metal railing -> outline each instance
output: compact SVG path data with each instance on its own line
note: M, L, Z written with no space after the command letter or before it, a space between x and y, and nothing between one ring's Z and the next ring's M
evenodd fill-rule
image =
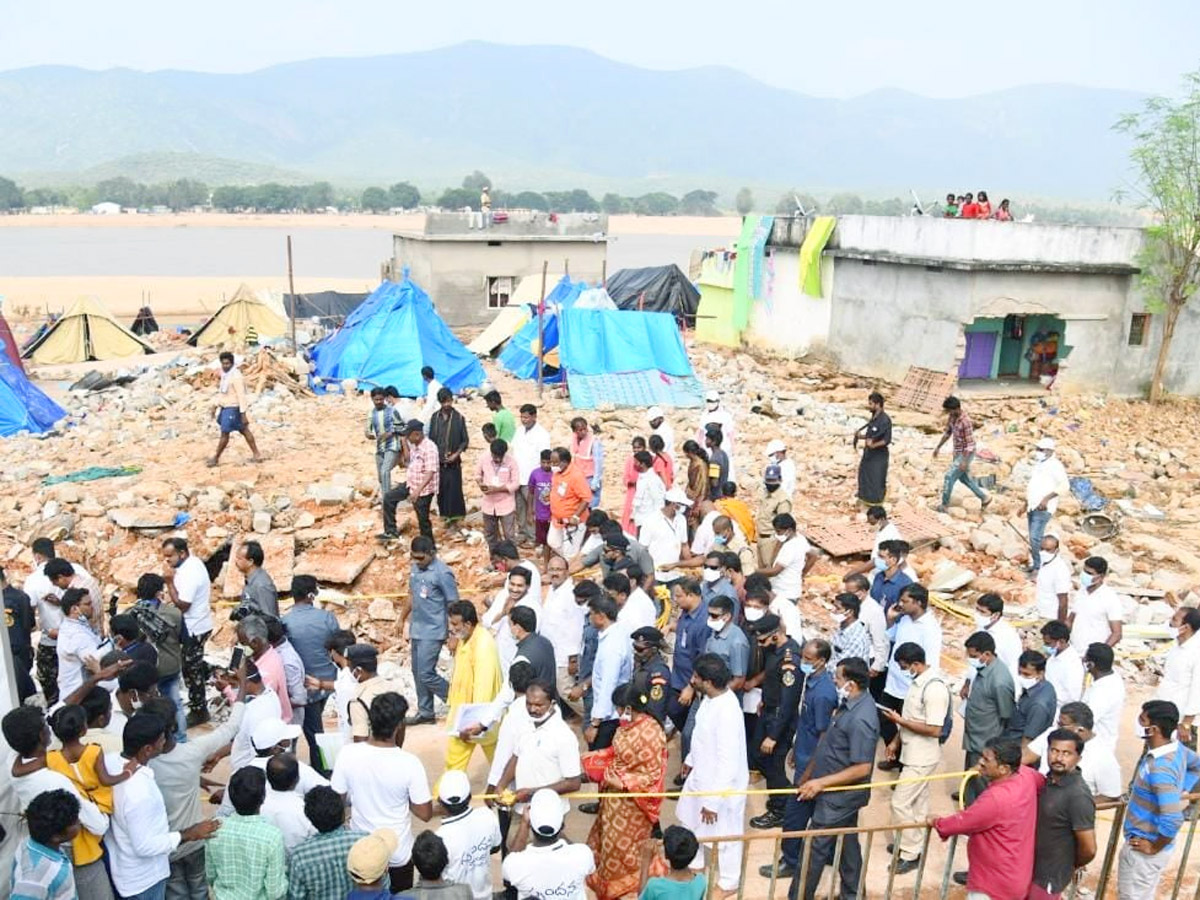
M852 835L860 838L862 856L856 900L862 900L869 890L874 896L922 898L922 887L929 881L927 869L933 829L924 823L905 823L855 828L814 829L795 832L772 832L700 838L700 843L706 850L707 898L716 896L718 849L730 841L744 844L736 900L786 900L791 884L796 884L794 900L804 900L804 889L812 863L813 839L833 837L835 843L826 892L814 891L814 898L823 896L833 900L840 896L840 867L845 839ZM1082 870L1061 895L1066 900L1075 900L1084 896L1080 891L1091 880L1088 871L1099 872L1091 892L1096 900L1104 900L1114 883L1116 862L1123 840L1123 825L1127 803L1123 801L1097 803L1097 829L1108 818L1100 813L1113 811L1109 833L1101 856ZM896 883L899 852L889 855L885 873L871 869L872 851L878 834L885 833L898 841L900 831L921 831L921 852L910 893ZM1185 795L1185 799L1194 806L1170 853L1178 856L1177 863L1164 870L1157 896L1179 900L1200 816L1195 814L1195 803L1200 797L1199 793ZM946 843L945 858L935 888L926 890L924 897L950 898L952 887L957 888L958 896L965 896L965 889L951 883L960 836L952 836ZM765 879L753 873L748 884L749 847L770 842L772 849L770 877ZM777 874L783 843L787 839L803 840L799 862L794 875L782 878ZM1200 876L1190 894L1193 900L1200 900ZM875 882L868 886L869 876L874 876ZM1179 853L1179 837L1184 839Z

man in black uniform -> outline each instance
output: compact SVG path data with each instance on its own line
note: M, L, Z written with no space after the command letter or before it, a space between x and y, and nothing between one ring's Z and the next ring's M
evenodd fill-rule
M37 691L32 679L33 655L31 635L35 627L34 613L29 595L8 583L5 572L0 568L0 590L2 590L7 630L13 659L15 677L17 682L18 702L22 703Z
M664 640L660 631L653 627L647 626L635 630L631 635L634 657L634 663L632 683L644 691L648 699L647 709L661 724L666 721L667 698L670 676L670 670L660 653Z
M748 750L750 755L750 765L762 773L770 790L790 787L786 773L785 763L795 730L802 683L800 669L801 649L795 641L788 637L778 616L769 613L751 625L750 630L764 651L764 677L762 685L762 710ZM787 798L782 794L773 794L768 797L766 812L749 820L751 827L762 829L781 827Z

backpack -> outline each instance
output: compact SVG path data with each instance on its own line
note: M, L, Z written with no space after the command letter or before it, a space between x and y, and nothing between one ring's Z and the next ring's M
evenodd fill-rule
M925 692L932 683L936 682L941 684L946 688L948 695L948 701L946 715L938 739L939 745L944 745L948 740L951 735L953 727L953 717L954 709L953 694L950 690L949 686L942 678L933 678L925 686L922 691L922 701L924 704L925 696Z

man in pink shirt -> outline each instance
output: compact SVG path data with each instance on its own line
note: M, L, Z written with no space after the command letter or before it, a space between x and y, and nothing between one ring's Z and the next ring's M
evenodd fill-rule
M384 531L376 537L381 540L394 540L400 536L396 525L396 509L400 502L407 499L411 501L417 520L420 535L433 539L430 511L433 500L439 490L440 458L436 444L425 436L423 423L415 419L409 421L404 428L405 439L408 443L409 459L405 483L391 489L383 496L383 513Z
M237 637L239 645L248 650L248 654L257 667L261 675L263 684L278 693L281 709L281 719L286 722L291 721L292 711L282 659L269 641L267 624L261 615L250 615L240 621L237 627Z
M515 541L515 524L516 492L520 486L519 469L504 439L496 439L490 443L490 452L481 456L476 469L476 478L483 495L481 507L486 543L491 546L502 540Z
M979 772L990 784L968 808L951 816L930 818L928 822L944 841L952 835L969 835L967 849L969 868L968 873L954 873L955 882L967 884L968 896L980 895L995 900L1025 900L1032 880L1035 851L1038 793L1044 782L1041 776L1031 768L1021 766L1021 742L1002 738L995 738L987 743L978 765Z

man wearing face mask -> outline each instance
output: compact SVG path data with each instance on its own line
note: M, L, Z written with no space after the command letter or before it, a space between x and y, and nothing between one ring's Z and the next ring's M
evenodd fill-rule
M1036 592L1038 612L1043 618L1067 622L1069 614L1069 601L1071 589L1071 565L1060 552L1060 541L1057 535L1047 534L1041 538L1041 549L1036 577Z
M584 520L593 498L592 489L587 476L579 465L573 461L571 452L563 446L551 450L552 477L550 498L551 516L547 542L551 550L569 559L575 557L581 550L585 536Z
M1096 740L1103 747L1114 753L1118 742L1126 692L1124 683L1120 675L1113 670L1114 655L1112 647L1102 643L1092 643L1083 657L1085 668L1092 680L1084 692L1083 701L1092 710L1095 721Z
M278 695L282 711L281 718L285 721L290 721L292 717L292 708L289 697L286 675L281 657L269 641L269 632L265 621L261 616L253 615L241 620L238 624L236 633L239 644L245 656L253 660L262 675L263 683Z
M1020 636L1012 625L1003 619L1004 604L1001 597L994 593L985 593L978 597L975 604L974 618L976 629L989 632L993 637L996 647L996 655L1009 670L1015 685L1018 680L1019 659L1022 652L1022 642ZM969 690L972 676L969 671L960 696L965 699Z
M776 516L792 512L791 496L782 490L782 473L778 465L768 465L764 471L762 487L757 499L755 524L757 537L757 552L758 568L772 564L778 549L778 541L775 536L773 522Z
M1057 721L1057 727L1074 733L1084 742L1079 765L1089 791L1097 802L1117 802L1126 788L1126 782L1122 777L1120 765L1114 755L1095 743L1093 730L1094 720L1091 710L1082 702L1074 702L1063 705ZM1041 774L1049 774L1049 735L1044 735L1027 746L1023 753L1022 764L1030 766L1038 766Z
M1027 487L1027 520L1031 556L1030 571L1036 574L1041 566L1042 540L1048 525L1055 514L1060 497L1069 495L1070 485L1066 470L1056 454L1056 443L1052 438L1044 437L1037 442L1034 457L1035 461Z
M1054 688L1045 678L1046 659L1043 655L1032 649L1021 653L1019 664L1018 684L1020 691L1018 701L1003 736L1008 739L1019 741L1024 751L1031 741L1048 732L1055 720L1056 698Z
M1065 704L1081 701L1085 674L1083 661L1078 652L1070 643L1070 631L1064 622L1055 620L1047 623L1042 627L1043 651L1047 658L1045 679L1054 686L1057 705L1060 711Z
M732 414L723 407L719 392L714 390L706 393L706 409L701 415L695 438L702 446L708 434L715 430L721 435L719 446L728 458L726 475L721 479L721 483L735 477L734 462L737 432Z
M690 731L684 731L689 716L689 707L698 701L693 684L692 672L695 660L702 655L709 636L707 606L703 603L699 582L692 579L682 579L673 586L673 601L680 611L676 624L668 709L668 716L681 734L681 753L685 759L690 745L689 737Z
M357 742L366 741L370 735L369 713L371 705L376 697L386 693L394 693L403 696L403 684L398 680L384 677L378 674L378 656L376 648L368 644L355 644L346 649L345 656L350 666L352 675L358 683L358 689L348 708L353 741Z
M1098 642L1115 647L1122 638L1124 613L1120 597L1106 582L1109 567L1105 558L1093 556L1085 560L1080 580L1081 587L1072 598L1070 613L1067 623L1072 629L1071 642L1079 652L1085 653L1090 644Z
M437 662L447 635L447 608L459 599L454 573L436 555L436 548L431 538L422 535L413 539L410 548L411 566L409 578L410 604L401 605L399 620L402 636L410 640L412 667L418 703L417 714L408 717L407 725L432 724L435 720L435 697L445 700L449 684L437 673ZM364 708L361 724L356 725L354 731L356 739L367 735L367 725Z
M667 694L671 672L663 658L661 652L664 642L663 636L657 628L643 627L633 632L631 636L633 653L633 682L646 686L647 700L647 710L660 722L666 722Z
M892 637L895 648L910 641L922 647L931 666L937 668L941 660L942 631L935 614L928 609L929 601L928 591L920 584L911 584L904 588L888 619L895 622ZM893 652L888 668L884 691L879 700L880 705L900 712L910 688L909 682L904 676ZM887 744L895 737L895 725L889 720L880 718L880 732ZM884 762L880 766L884 771L899 767L898 763ZM1013 691L1009 680L1009 691Z
M1171 626L1175 631L1176 643L1166 655L1162 677L1153 699L1170 701L1175 704L1181 716L1178 732L1179 740L1194 749L1196 745L1195 718L1200 712L1200 641L1195 637L1200 628L1200 609L1189 607L1179 607L1172 617Z
M702 593L702 598L706 602L710 602L714 598L720 596L727 597L734 601L735 619L740 619L740 604L737 600L736 590L726 574L722 551L714 550L705 557L701 571Z
M759 573L770 577L773 593L781 600L798 603L803 591L803 579L816 560L818 553L798 531L795 519L789 514L782 514L775 517L772 523L779 547L772 565L760 569Z
M780 491L789 500L794 496L796 484L796 468L795 463L787 454L787 447L781 439L772 439L766 447L767 466L777 466L780 471L781 482Z
M864 449L858 469L858 500L865 504L879 504L886 498L886 486L889 463L889 448L892 438L892 421L884 411L884 396L876 390L868 396L868 406L871 416L867 424L855 432L853 443L855 450L862 439Z
M756 728L748 747L753 767L763 774L769 789L780 789L788 786L785 763L794 733L804 675L800 670L801 652L799 645L786 635L780 619L772 613L753 624L752 631L765 653L761 708ZM786 797L777 794L768 796L766 812L749 820L751 827L766 829L782 826Z
M1139 763L1131 786L1129 803L1124 821L1125 843L1120 852L1117 880L1119 900L1142 900L1155 896L1163 873L1171 858L1174 841L1183 823L1184 802L1181 795L1193 789L1200 776L1200 757L1174 739L1179 719L1179 710L1169 701L1154 700L1143 704L1138 720L1146 750Z
M892 609L904 588L916 581L906 571L906 561L910 546L907 542L900 540L891 540L880 543L878 558L874 562L875 573L871 582L870 595L880 606L886 614Z
M534 679L524 693L528 716L532 726L521 733L516 739L513 755L496 785L497 793L512 785L515 789L517 804L512 811L519 816L534 793L544 788L561 795L579 791L582 779L582 768L576 735L559 714L554 699L554 686ZM564 813L570 810L569 802L565 798L561 802Z
M748 637L735 623L735 609L732 599L723 595L717 595L708 604L708 627L711 632L705 646L705 652L719 656L729 668L731 673L730 688L740 695L744 685L750 655Z
M996 658L994 638L988 633L982 630L969 636L966 641L968 663L974 669L975 675L964 712L963 747L966 755L964 769L975 768L984 750L993 739L999 739L1005 730L1015 708L1013 681L1008 669ZM964 799L970 805L986 786L981 778L972 778L967 784Z
M866 576L860 573L853 573L843 577L843 590L858 597L860 605L858 617L866 627L870 635L871 651L867 659L871 677L870 691L876 702L881 697L886 683L887 666L891 652L891 641L888 635L888 625L886 615L881 606L869 593L870 585Z
M632 674L632 653L627 631L617 623L618 612L615 603L606 595L591 600L589 607L591 621L598 633L596 654L592 674L593 703L589 723L582 733L591 751L610 747L618 724L617 712L612 699L616 688L629 682Z

